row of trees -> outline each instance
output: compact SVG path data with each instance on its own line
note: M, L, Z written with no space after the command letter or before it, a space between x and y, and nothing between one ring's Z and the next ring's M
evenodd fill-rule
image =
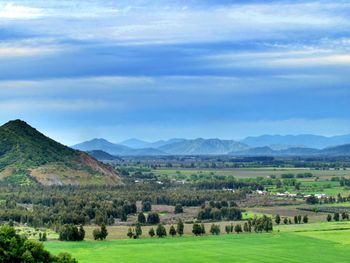
M343 220L349 220L349 214L347 212L343 212L341 213L337 212L333 214L333 220L336 221L340 221L340 219ZM327 215L327 220L328 222L332 221L332 215L330 214Z
M155 224L159 224L160 223L160 219L159 214L155 212L150 212L147 216L147 220L145 214L141 212L141 213L138 214L138 223L142 224L146 224L146 223L151 225Z
M295 215L293 219L294 219L294 224L301 224L302 222L306 224L309 220L307 215L302 216L300 215ZM282 222L285 224L292 224L292 220L290 218L286 217L283 218L283 221L282 218L279 216L281 215L276 215L275 219L275 223L279 225Z
M197 219L200 220L217 220L219 221L223 219L232 220L241 220L242 218L242 212L239 208L233 207L223 207L219 209L217 208L210 207L206 207L202 209L198 212Z

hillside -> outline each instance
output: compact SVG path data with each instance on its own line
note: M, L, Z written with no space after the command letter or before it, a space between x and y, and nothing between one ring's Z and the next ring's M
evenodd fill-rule
M36 182L46 185L85 184L106 184L119 182L120 178L111 168L99 162L87 154L74 150L55 141L47 137L23 121L19 120L11 121L0 127L0 180L23 184L28 184Z

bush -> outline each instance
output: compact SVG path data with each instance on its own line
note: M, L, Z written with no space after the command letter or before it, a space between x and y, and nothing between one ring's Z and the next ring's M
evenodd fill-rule
M210 229L210 233L213 235L219 235L220 233L220 226L218 225L212 224Z
M150 238L151 237L154 237L155 236L155 232L153 228L151 228L148 233L149 233Z
M145 212L149 212L153 209L152 208L151 202L147 201L145 201L144 203L143 201L142 211Z
M176 205L174 210L175 214L183 213L183 208L181 204L178 204Z
M31 262L54 263L76 263L78 262L68 254L61 254L57 256L52 256L49 252L45 250L43 244L37 241L27 239L16 234L16 230L10 226L0 226L0 258L1 262Z
M154 212L152 212L148 214L147 221L148 224L159 224L160 222L159 214Z
M108 235L108 232L105 225L103 224L100 229L97 229L93 230L93 234L94 240L105 240Z
M163 224L158 224L156 231L157 236L161 238L166 236L167 235L166 230Z
M60 230L59 235L59 240L64 241L80 241L84 240L85 234L85 232L82 225L78 230L78 227L74 225L70 224L66 224L68 225L64 225Z

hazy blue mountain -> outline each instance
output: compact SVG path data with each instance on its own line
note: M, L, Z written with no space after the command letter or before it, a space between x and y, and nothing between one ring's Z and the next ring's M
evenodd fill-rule
M161 155L166 154L160 150L152 148L133 149L123 145L117 144L115 144L104 139L93 139L89 141L88 141L72 146L72 148L83 151L87 152L96 151L98 150L103 151L111 155L116 156L120 155L124 156L129 155Z
M311 148L299 147L294 147L286 149L280 150L275 150L270 147L266 146L262 147L257 147L238 152L234 152L230 153L231 155L240 156L303 156L316 155L320 154L320 150Z
M209 139L205 139L199 138L192 140L184 140L176 142L159 147L160 150L169 154L180 155L216 155L227 154L233 151L240 151L248 148L248 146L242 143L231 140Z
M181 138L171 138L173 139L165 140L161 140L154 142L150 143L148 146L153 148L157 148L167 145L171 144L185 141L185 139Z
M72 146L72 148L83 151L87 152L97 150L101 150L108 153L112 155L121 155L128 154L132 149L126 146L112 143L104 139L93 139L89 141L88 141L78 144Z
M127 146L127 147L136 149L145 148L149 148L151 143L141 140L135 138L131 138L131 139L126 140L119 143L121 145Z
M299 146L297 147L303 146L309 148L314 148L321 149L332 146L350 143L350 135L345 135L329 137L322 136L316 135L305 134L303 135L288 135L284 136L280 135L264 135L256 137L248 137L242 140L241 142L246 144L252 147L260 147L274 145L280 145Z
M96 159L102 161L109 161L116 160L120 159L120 157L112 155L108 153L101 150L94 150L92 151L88 151L87 153Z
M333 147L330 147L322 150L321 152L323 155L334 156L350 156L350 144L344 144L346 145L341 145Z

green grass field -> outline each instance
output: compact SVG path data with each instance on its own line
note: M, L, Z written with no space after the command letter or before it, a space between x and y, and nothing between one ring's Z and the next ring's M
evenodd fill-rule
M170 238L160 239L156 238L150 239L104 241L100 242L94 241L86 241L78 243L70 242L46 242L45 247L55 254L64 251L70 252L80 262L123 262L127 263L142 262L213 262L304 262L312 263L333 262L349 262L350 254L350 225L348 221L342 223L318 223L298 226L281 226L273 234L234 234L217 236Z

